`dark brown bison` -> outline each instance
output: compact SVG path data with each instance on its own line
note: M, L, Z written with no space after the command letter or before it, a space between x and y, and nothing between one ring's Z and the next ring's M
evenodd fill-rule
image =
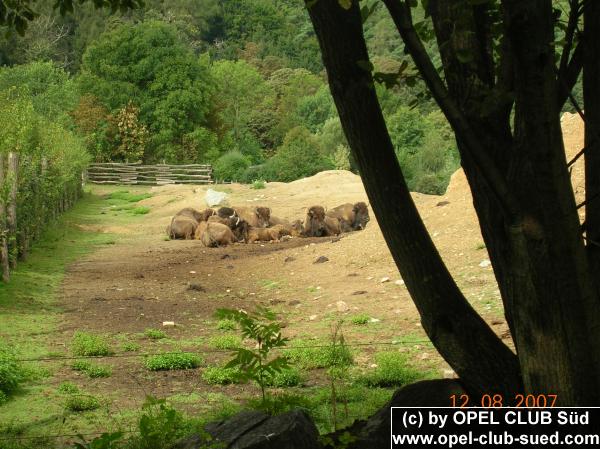
M203 243L204 246L209 247L216 247L229 245L235 242L236 239L231 229L227 225L213 221L202 221L197 227L195 234L195 238Z
M321 206L313 206L308 208L304 224L304 235L308 237L319 237L337 235L341 233L340 225L338 220L326 215L325 209Z
M193 239L198 223L205 221L216 212L211 209L206 209L203 211L199 211L192 208L185 208L176 213L172 219L170 224L167 228L167 233L171 239Z
M369 213L367 204L363 202L358 202L354 204L348 203L336 207L326 212L327 216L338 220L342 232L350 232L356 230L361 230L365 228L367 223L370 221Z
M237 215L236 211L232 208L228 207L222 207L218 209L217 214L219 217L224 218L228 218Z
M256 207L252 208L248 207L235 207L234 209L238 216L243 219L247 222L249 226L257 228L265 228L269 226L269 223L271 211L270 208L264 207Z
M247 222L239 217L237 214L232 214L234 215L224 217L217 215L211 216L208 220L208 222L215 222L223 224L229 227L233 232L238 242L246 242L248 235L248 229L249 227Z

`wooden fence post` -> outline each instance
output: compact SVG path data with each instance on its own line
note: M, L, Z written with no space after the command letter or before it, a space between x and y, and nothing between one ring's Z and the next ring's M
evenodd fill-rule
M9 255L7 242L8 238L8 230L6 224L6 215L5 198L0 194L0 267L2 274L2 280L4 283L8 283L10 279ZM0 191L4 186L5 177L4 174L4 162L5 156L0 153Z
M16 256L18 252L16 236L17 238L17 199L19 158L17 153L11 152L8 155L8 162L7 177L10 183L9 188L7 216L8 240L9 250L15 256L10 259L11 268L16 268L17 260Z

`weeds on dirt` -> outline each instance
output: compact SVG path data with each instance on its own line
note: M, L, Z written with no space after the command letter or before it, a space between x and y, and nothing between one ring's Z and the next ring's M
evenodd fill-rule
M238 336L234 335L221 335L217 336L209 338L209 346L216 349L225 349L234 350L238 348L242 345L242 341Z
M119 190L111 193L107 195L107 199L124 201L134 203L151 197L152 195L148 193L141 193L139 194L131 193L127 190Z
M77 356L106 356L114 354L105 338L101 336L90 334L85 332L77 331L73 337L71 347L73 354Z
M360 314L354 316L350 318L350 322L355 325L364 325L368 324L370 320L370 316L366 314Z
M369 387L397 387L417 381L424 378L430 374L419 370L409 365L408 360L408 355L398 352L381 352L375 355L375 359L377 366L374 370L369 371L361 375L357 379L356 381Z
M69 394L75 394L80 392L78 391L80 391L78 386L71 382L65 381L60 384L57 389L58 393Z
M20 384L27 376L26 370L23 367L17 360L16 354L14 352L10 347L1 341L0 342L0 405L7 401L9 396L18 390Z
M217 309L217 317L221 319L229 319L237 322L241 329L242 337L256 341L257 349L253 350L240 347L236 348L234 358L224 367L229 368L237 367L240 371L241 380L253 380L260 386L263 402L266 397L265 388L269 380L276 374L289 367L289 363L285 358L280 356L272 358L270 353L273 348L284 347L288 340L282 336L280 331L281 327L279 323L275 322L276 316L273 312L265 308L259 308L256 312L252 313L228 309Z
M264 189L266 186L266 182L263 180L254 180L251 185L250 188L255 189Z
M80 360L81 361L76 361L70 366L73 370L82 372L90 378L106 378L112 376L112 369L110 366L106 366L94 364L88 361Z
M202 379L206 382L211 385L225 385L232 384L240 382L241 374L239 368L229 367L216 367L212 367L206 368L202 374Z
M292 341L289 349L283 350L283 356L298 366L303 369L329 368L342 360L348 364L353 364L353 357L350 350L346 345L342 348L332 349L331 345L322 342L299 340ZM319 347L305 347L307 346L321 346Z
M331 362L327 371L331 395L332 421L332 426L334 431L338 431L338 412L337 407L338 401L338 397L341 397L343 402L346 421L349 416L347 402L339 392L345 387L349 377L349 369L352 363L352 359L348 358L349 350L345 342L342 330L343 321L339 321L331 326L330 343L328 348L331 358Z
M235 321L228 319L218 320L216 327L220 330L234 330L238 327Z
M144 335L149 338L155 340L162 339L167 337L167 335L164 331L157 329L152 328L148 328L144 330Z
M125 352L136 352L140 350L141 348L140 344L136 342L131 341L127 341L122 344L122 350Z
M150 371L177 370L192 369L199 367L203 360L200 356L190 353L167 353L150 356L145 360L145 367Z
M99 399L91 395L78 394L74 395L71 395L66 398L65 405L65 409L72 412L81 412L95 410L99 408L101 404Z
M270 377L265 380L265 385L272 387L280 387L278 388L293 387L299 385L303 381L303 377L299 370L293 367L291 367L275 373Z

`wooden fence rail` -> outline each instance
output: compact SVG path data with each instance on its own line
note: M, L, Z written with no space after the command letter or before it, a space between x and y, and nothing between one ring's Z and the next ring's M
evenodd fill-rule
M161 164L155 165L147 165L128 163L94 163L89 165L86 176L89 182L99 184L153 185L180 184L209 184L214 182L212 176L212 166L200 164L174 165Z

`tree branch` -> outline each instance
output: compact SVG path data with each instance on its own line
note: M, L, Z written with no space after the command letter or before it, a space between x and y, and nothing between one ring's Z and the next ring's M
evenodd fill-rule
M575 49L572 57L569 63L562 67L558 70L557 79L558 88L557 89L557 102L559 111L564 105L576 83L583 67L584 56L583 46L581 42L580 42Z
M435 69L413 25L409 6L399 0L383 0L397 28L419 71L423 77L434 98L446 116L453 128L462 139L468 149L469 155L481 173L503 209L509 223L516 223L520 221L521 212L518 201L510 191L506 182L487 154L486 149L482 147L476 135L469 125L463 114L450 96L448 90Z

